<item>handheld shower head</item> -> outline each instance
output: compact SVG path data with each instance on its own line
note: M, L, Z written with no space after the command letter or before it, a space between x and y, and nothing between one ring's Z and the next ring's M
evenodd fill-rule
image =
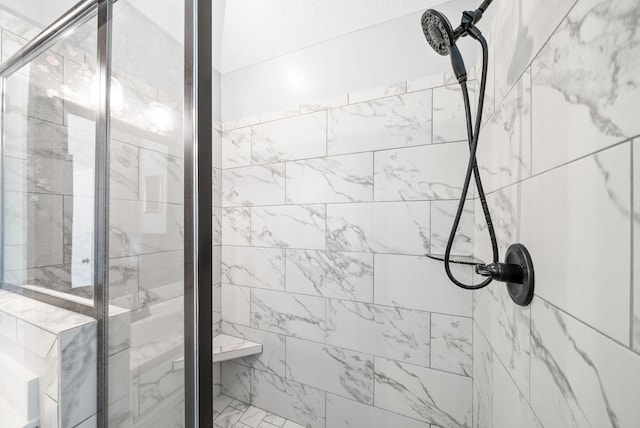
M455 44L454 31L449 21L444 14L432 9L428 9L423 14L421 19L423 32L428 43L438 54L445 56L451 54L451 46Z

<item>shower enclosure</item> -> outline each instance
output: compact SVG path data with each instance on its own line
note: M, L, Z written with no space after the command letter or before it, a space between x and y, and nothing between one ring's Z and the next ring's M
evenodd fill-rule
M81 427L100 426L195 426L201 412L210 412L212 381L197 383L211 376L211 287L198 287L211 282L211 238L197 239L211 235L211 145L198 143L211 140L211 115L210 18L210 6L200 1L151 2L122 0L84 0L78 3L69 1L38 7L32 2L5 2L0 9L2 60L0 68L2 91L0 313L0 412L1 426ZM209 396L199 404L201 393Z

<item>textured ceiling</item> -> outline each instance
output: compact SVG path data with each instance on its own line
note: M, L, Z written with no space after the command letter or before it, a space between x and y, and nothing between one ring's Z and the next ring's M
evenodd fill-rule
M313 45L439 4L443 0L226 0L222 46L221 71L227 72L286 54Z

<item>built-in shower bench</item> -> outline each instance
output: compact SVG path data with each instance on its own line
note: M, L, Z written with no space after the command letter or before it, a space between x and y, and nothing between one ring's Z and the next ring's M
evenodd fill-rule
M223 334L219 334L214 337L213 342L213 362L220 362L249 356L261 353L263 349L262 344L258 343L234 336ZM184 356L174 362L174 370L184 368Z

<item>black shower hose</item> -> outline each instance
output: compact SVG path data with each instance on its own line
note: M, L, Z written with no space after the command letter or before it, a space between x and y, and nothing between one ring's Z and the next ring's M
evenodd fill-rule
M443 259L432 257L444 261L445 271L450 280L459 287L469 290L481 289L492 282L492 278L488 277L483 282L473 285L464 284L456 278L451 271L451 263L471 265L477 266L476 263L461 261L452 261L450 257L453 244L459 225L466 201L472 173L474 176L479 198L486 222L491 242L493 260L496 264L499 260L499 252L495 232L476 160L476 155L480 130L485 95L488 65L488 47L486 41L479 31L468 33L482 45L482 71L478 105L474 129L466 80L460 81L464 101L466 118L468 139L470 146L470 155L463 187L457 211L450 234Z

